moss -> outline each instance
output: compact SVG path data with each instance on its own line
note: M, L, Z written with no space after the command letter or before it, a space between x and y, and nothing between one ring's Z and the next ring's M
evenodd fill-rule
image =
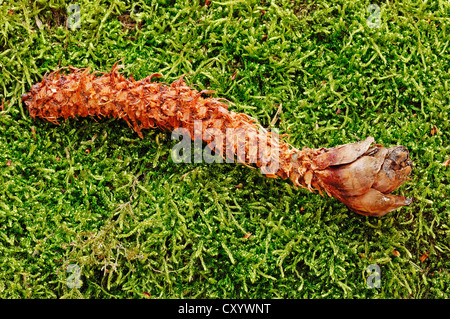
M0 100L6 101L0 119L0 296L4 298L201 298L446 298L449 293L449 167L442 164L449 158L449 79L448 20L450 6L443 2L381 4L381 28L367 27L369 1L340 1L330 4L321 0L312 5L281 1L275 3L251 1L212 1L208 7L199 2L181 1L132 4L126 1L80 1L81 27L72 31L66 27L68 3L55 1L32 5L24 0L0 7ZM412 177L399 191L414 198L412 205L378 219L355 215L335 200L292 188L285 181L266 179L256 171L234 164L174 164L169 154L174 142L166 132L146 131L142 140L123 123L112 120L85 119L65 122L58 126L30 118L20 102L22 93L58 65L84 67L107 71L122 56L126 73L138 79L159 71L167 83L188 72L187 82L212 90L233 102L232 109L249 113L267 127L282 103L282 110L277 125L295 147L319 147L351 142L371 135L385 145L403 144L410 150L415 166ZM367 288L368 265L380 265L381 288ZM67 284L72 263L80 268L81 287L70 289Z

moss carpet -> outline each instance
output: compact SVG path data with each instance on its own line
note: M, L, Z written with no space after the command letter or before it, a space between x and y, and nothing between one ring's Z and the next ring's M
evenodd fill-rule
M254 1L250 0L196 1L58 1L16 1L0 1L0 298L440 298L448 298L450 290L449 229L450 193L449 177L450 1L389 1L377 4L366 1ZM232 110L249 113L265 126L277 127L294 147L329 147L373 136L383 146L404 145L410 150L415 167L410 179L396 192L413 198L412 204L378 219L357 215L336 200L291 187L290 182L268 178L240 164L174 163L170 156L174 143L169 132L145 131L143 140L119 120L86 118L62 122L59 126L29 117L20 96L58 66L88 67L107 72L121 57L125 75L139 79L156 72L163 74L161 81L170 82L186 73L187 83L218 92L214 95L228 99ZM276 123L272 121L281 104Z

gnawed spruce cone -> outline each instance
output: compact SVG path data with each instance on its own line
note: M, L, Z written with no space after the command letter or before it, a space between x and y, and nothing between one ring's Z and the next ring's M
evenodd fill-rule
M313 191L325 192L341 201L353 211L364 215L381 216L404 205L409 205L411 200L398 195L388 194L396 189L404 182L411 171L412 165L407 148L400 146L386 148L377 144L373 145L374 139L370 137L362 141L330 148L311 149L307 148L299 150L278 139L277 135L266 131L247 115L228 111L228 105L218 98L203 98L202 94L214 93L211 91L198 91L186 85L182 77L170 85L159 83L152 83L152 78L162 76L156 73L138 81L127 79L116 71L120 67L116 63L109 73L95 72L91 74L89 69L80 69L69 67L70 72L66 74L58 70L44 77L42 81L32 86L31 92L23 95L22 100L27 106L32 117L39 117L57 124L58 118L94 116L111 116L124 119L142 138L142 129L157 128L168 130L184 129L192 139L201 138L206 142L211 142L207 145L228 159L237 157L237 161L247 164L254 164L270 177L289 178L295 186L303 187Z

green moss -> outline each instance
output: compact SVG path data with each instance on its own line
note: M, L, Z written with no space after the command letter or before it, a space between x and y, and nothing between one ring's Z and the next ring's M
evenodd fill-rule
M381 6L380 28L367 27L369 1L340 1L331 4L321 0L312 4L289 1L214 1L207 7L188 1L163 1L150 5L143 2L113 1L80 1L81 27L72 31L66 27L68 5L65 1L4 3L0 9L0 101L6 101L0 116L0 292L1 298L199 298L447 298L449 294L449 167L442 164L450 157L449 138L449 4L445 2L405 2ZM188 72L187 82L210 89L233 103L232 110L247 112L267 127L282 103L282 111L276 125L295 147L332 146L371 136L384 145L404 144L410 151L415 167L410 180L398 191L413 198L412 205L377 219L356 215L336 200L292 188L287 181L267 179L256 171L236 164L174 164L169 153L175 143L166 132L147 131L142 140L123 123L112 119L85 119L65 121L58 126L30 118L21 103L21 95L55 67L71 65L106 71L122 57L125 73L139 79L156 72L164 74L163 81L169 82ZM368 266L377 263L381 272L381 288L367 288ZM77 274L68 265L79 266L81 286L71 289L67 282Z

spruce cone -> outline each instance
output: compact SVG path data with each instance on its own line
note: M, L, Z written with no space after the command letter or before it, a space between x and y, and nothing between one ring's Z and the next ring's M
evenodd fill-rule
M412 165L407 148L400 146L386 148L378 144L372 145L375 141L371 136L362 141L330 148L311 149L307 148L299 150L278 139L278 135L266 131L247 115L230 111L227 104L218 98L203 98L203 94L215 93L211 91L198 91L186 85L182 77L170 85L159 83L152 83L152 78L162 76L158 74L153 74L141 80L127 79L116 70L120 67L117 62L109 73L98 72L90 73L90 69L80 69L69 67L70 72L66 74L58 70L44 77L42 81L32 86L31 92L23 95L22 100L27 106L32 118L39 117L56 124L59 118L95 116L111 116L124 119L133 130L142 138L142 129L157 128L172 131L182 129L193 140L200 138L212 149L228 159L237 157L237 161L247 165L254 164L270 177L279 177L291 180L294 185L314 191L325 192L341 201L353 211L362 215L381 216L402 206L411 204L411 200L398 195L389 194L403 183L411 171Z

